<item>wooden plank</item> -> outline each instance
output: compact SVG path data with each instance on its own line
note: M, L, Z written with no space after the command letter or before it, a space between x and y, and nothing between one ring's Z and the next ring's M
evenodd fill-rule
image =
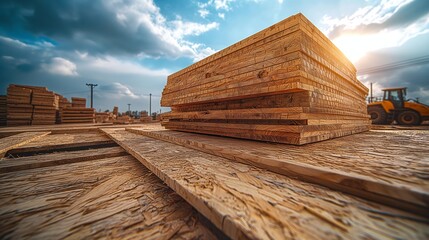
M42 132L34 132L22 133L10 136L2 139L0 145L0 157L3 157L6 152L12 149L17 148L26 144L29 144L30 142L35 141L46 136L51 133L49 131L46 131Z
M154 175L130 155L121 157L109 158L15 172L0 175L0 229L0 238L5 239L155 239L216 239L214 233L194 209L164 184Z
M316 185L305 183L289 177L273 173L248 165L166 142L150 138L119 129L103 129L108 135L149 169L230 237L234 239L250 238L255 239L347 239L363 237L372 238L404 238L425 239L429 233L429 225L419 217L374 203L369 203L360 199ZM390 226L402 226L394 229Z
M36 155L27 157L13 158L4 158L0 160L0 173L5 173L30 169L53 166L93 160L107 158L122 156L126 155L126 152L120 147L111 147L109 148L92 149L88 150L76 151L59 152L48 154Z
M427 157L429 150L410 152L410 148L425 149L420 143L426 141L426 149L429 145L429 133L421 133L420 137L426 140L414 140L412 135L408 135L406 145L402 140L398 141L395 134L375 133L362 134L343 138L338 140L332 140L327 143L319 143L301 147L297 147L285 145L278 145L234 139L162 130L158 129L149 130L130 128L128 131L181 145L240 162L254 165L271 171L289 176L293 176L303 180L356 195L367 199L425 216L429 216L429 182L427 178L429 174L429 162Z

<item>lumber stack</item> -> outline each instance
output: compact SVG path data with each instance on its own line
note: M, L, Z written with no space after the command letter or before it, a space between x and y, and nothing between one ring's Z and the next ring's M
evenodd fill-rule
M32 125L50 125L56 123L56 119L57 113L59 106L59 96L53 92L45 88L37 87L30 87L32 90L32 102L33 108Z
M86 106L86 99L84 98L73 97L71 98L72 102L72 107L83 108L87 107Z
M5 95L1 95L0 98L0 126L5 126L7 122L7 109L6 111L7 105L7 97Z
M95 122L98 123L104 123L111 122L112 117L113 115L113 113L109 112L96 112L95 115Z
M56 117L56 123L61 123L63 109L71 107L71 102L68 101L68 99L60 95L58 95L59 97L59 106Z
M140 122L144 123L151 122L152 122L152 117L148 115L148 112L146 111L141 111L140 116Z
M31 89L16 85L9 85L7 92L7 126L31 125L32 116L33 112L33 107L31 104L31 99L32 91Z
M370 121L367 113L365 100L368 90L362 83L357 80L355 67L331 41L301 14L297 14L286 19L196 63L169 76L161 100L161 105L172 109L171 113L163 115L163 125L168 129L217 135L301 145L369 130Z
M67 107L62 110L61 117L61 123L94 123L95 115L95 109L91 108L79 107Z

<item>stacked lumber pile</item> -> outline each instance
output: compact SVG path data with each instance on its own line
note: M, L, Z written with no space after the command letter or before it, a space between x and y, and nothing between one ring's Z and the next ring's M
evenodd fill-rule
M56 117L56 123L61 123L61 121L63 109L68 108L70 108L72 105L70 101L66 98L60 95L58 95L59 97L59 106Z
M129 124L134 122L134 121L130 116L126 115L124 115L116 117L117 118L113 121L114 123L115 124Z
M5 95L1 95L0 98L0 126L5 126L7 121L7 109L6 111L7 105L7 97Z
M297 14L253 35L184 69L169 76L160 104L173 110L170 114L164 114L162 124L168 129L284 143L299 145L333 138L369 130L370 122L367 113L365 100L368 90L362 83L357 80L355 67L331 41L301 14Z
M28 87L32 89L32 98L31 102L33 106L32 125L50 125L56 123L56 119L57 113L59 106L59 96L53 92L48 90L47 88L41 87Z
M151 122L152 122L152 117L148 115L148 112L146 111L141 111L140 116L140 122L144 123Z
M111 121L113 117L113 113L109 112L96 112L95 115L95 122L98 123L104 123L111 122Z
M84 98L73 97L71 98L72 102L72 107L83 108L87 107L86 106L86 99Z
M31 89L16 85L9 85L7 92L7 126L31 125L32 116L33 112L33 107L31 104L31 99L32 91Z
M95 109L91 108L73 107L63 108L61 115L61 123L94 123L95 119Z

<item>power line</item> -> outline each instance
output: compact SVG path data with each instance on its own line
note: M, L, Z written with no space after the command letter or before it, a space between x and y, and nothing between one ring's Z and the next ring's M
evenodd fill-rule
M395 69L408 67L417 65L421 65L427 63L429 63L429 54L425 56L419 57L401 61L391 63L373 67L363 69L358 71L358 75L362 75L367 74L381 72Z

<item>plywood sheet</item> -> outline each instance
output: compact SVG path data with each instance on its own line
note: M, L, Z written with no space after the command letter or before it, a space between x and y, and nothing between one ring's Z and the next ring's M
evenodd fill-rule
M46 136L51 133L48 131L44 131L46 132L35 132L21 133L7 137L2 139L0 143L0 157L3 157L6 152L10 150L30 143L40 139Z

